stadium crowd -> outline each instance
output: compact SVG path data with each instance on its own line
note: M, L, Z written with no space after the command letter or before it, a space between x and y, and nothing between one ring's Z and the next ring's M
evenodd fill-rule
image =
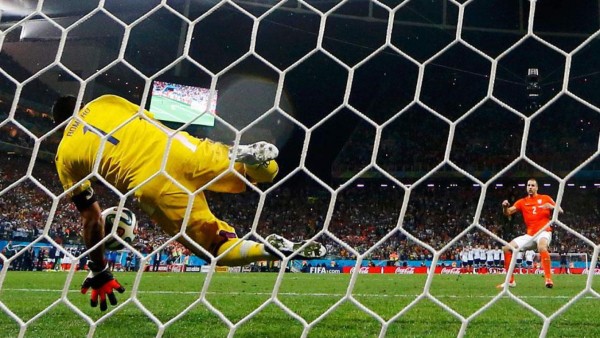
M209 97L209 89L192 86L188 86L179 84L169 83L159 81L155 81L154 83L152 95L155 96L162 96L181 102L192 105L193 101L198 101L205 97Z
M501 170L519 155L523 131L521 125L501 114L494 115L494 111L485 110L481 113L493 116L488 118L478 118L476 113L471 119L465 119L455 129L450 159L455 163L472 174L477 173L486 178ZM386 170L392 172L420 172L430 170L442 160L446 149L449 127L440 120L424 116L403 119L401 116L383 130L378 151L377 163ZM597 128L598 121L588 117L582 117L572 122L573 126L565 127L558 136L555 129L542 127L546 125L565 125L564 115L550 112L545 114L532 124L527 151L528 156L551 171L569 171L576 169L574 165L582 162L597 151ZM375 128L365 122L359 125L342 148L333 165L333 172L337 175L355 173L369 163L372 156L375 137ZM600 161L593 161L587 169L600 170Z
M37 137L41 137L49 131L54 128L52 121L47 113L30 108L27 108L17 105L14 115L15 120L30 132ZM10 122L0 126L0 142L6 142L20 147L33 148L34 143L34 139L27 134L24 129ZM45 138L40 145L40 150L55 153L60 139L56 133L50 137ZM0 122L8 118L8 113L11 107L10 102L0 98Z
M403 189L377 184L367 184L361 187L351 186L338 194L328 229L339 241L326 236L317 238L327 245L330 258L351 259L355 256L352 250L364 254L396 227L404 196ZM404 218L403 228L415 238L438 250L472 223L481 188L471 185L452 185L447 183L426 184L412 191ZM0 240L31 241L42 235L52 208L52 199L40 188L41 184L56 195L62 192L53 164L37 160L31 178L24 180L0 196ZM329 193L306 184L290 184L277 189L265 203L257 230L262 236L275 232L297 241L313 236L324 226L327 209L331 197ZM206 193L212 210L219 217L235 226L239 236L245 235L251 228L259 195L250 191L241 195ZM517 185L507 189L489 189L479 223L488 230L506 239L521 232L523 228L519 219L508 220L501 214L500 201L505 198L514 200L524 195L524 188ZM432 260L432 253L401 232L396 231L368 254L368 259L401 261L412 260ZM567 191L564 199L569 201L567 211L560 220L597 244L598 240L595 230L600 219L597 204L592 206L593 212L589 214L589 196L585 194L572 194ZM60 200L46 236L61 245L82 247L81 227L78 213L72 204ZM145 255L169 240L168 236L141 211L131 200L125 204L138 215L138 233L135 245ZM460 252L466 246L497 247L499 243L480 230L473 229L442 254L440 259L460 261ZM29 157L9 156L0 170L0 191L22 178L29 164ZM552 244L552 252L557 252L561 245L568 247L570 252L591 252L591 248L581 240L559 227L555 227L555 239ZM190 254L180 244L171 241L162 251L173 260ZM100 185L98 195L103 197L102 205L106 207L119 204L116 195ZM582 190L575 186L575 190L598 194L598 188Z
M438 250L472 224L481 190L469 181L456 184L450 179L424 183L411 192L402 224L409 236L396 229L404 197L404 189L371 178L364 186L351 185L337 195L328 228L336 239L326 236L317 239L327 245L330 257L349 258L369 250L369 259L412 260L431 260L432 253L413 239L419 240ZM52 200L44 189L58 196L62 191L51 156L34 161L30 178L23 177L30 165L30 153L15 150L33 148L33 139L14 123L10 122L0 127L0 145L13 146L15 151L7 150L0 169L0 191L21 180L0 196L0 240L31 241L43 235L61 245L82 246L80 217L72 203L60 200L46 235L44 231L52 208ZM263 236L276 232L296 242L311 237L323 228L332 194L305 180L290 180L290 184L283 184L267 197L257 230ZM443 157L446 135L437 135L444 139L442 148L434 150L436 142L417 142L431 136L431 129L436 127L435 119L419 119L419 127L392 129L382 136L378 161L384 169L396 172L421 172ZM596 186L583 190L576 186L566 190L563 208L567 211L560 220L597 244L596 230L600 221L599 196L600 188ZM525 195L525 189L516 180L505 187L492 187L488 189L479 221L481 226L507 240L524 231L519 217L508 221L502 214L500 204L503 199L515 200ZM205 192L213 213L234 226L240 237L250 232L260 196L250 191L240 195L221 194ZM368 129L358 128L349 140L333 165L334 176L344 177L343 172L360 170L371 159L372 143L360 141L370 139ZM497 171L511 160L510 156L492 156L481 161L469 157L487 145L485 136L469 130L470 139L453 158L458 162L474 163L472 169ZM125 205L137 214L139 223L136 245L142 253L149 253L169 240L168 236L142 212L133 200ZM473 229L443 253L440 259L460 261L460 251L467 246L495 247L500 244L481 230ZM19 123L39 138L54 127L46 113L17 106L14 117ZM551 252L556 252L560 246L566 246L570 252L592 252L583 240L556 226ZM506 142L494 142L497 153L506 154L520 145L520 135L512 133ZM105 187L98 187L102 207L118 205L117 196ZM58 146L60 132L43 139L40 150L52 155ZM163 248L167 256L181 257L189 253L176 242L172 242ZM0 120L7 119L10 104L0 99ZM589 141L576 139L584 134L564 139L565 143L593 146ZM553 157L574 153L567 147L556 148ZM600 161L593 161L590 168L595 170ZM372 250L370 249L385 237L384 241ZM546 141L541 148L553 146ZM581 153L594 152L586 147Z

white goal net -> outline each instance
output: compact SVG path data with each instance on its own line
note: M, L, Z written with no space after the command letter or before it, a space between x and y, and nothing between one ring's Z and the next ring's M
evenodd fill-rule
M598 229L600 222L600 54L600 3L592 1L401 0L287 1L255 0L165 0L25 1L10 0L0 3L0 331L9 336L264 336L484 336L498 333L547 336L600 335L593 320L586 321L573 312L597 315ZM218 178L195 191L186 191L191 199L183 223L188 220L193 199L204 192L213 213L234 227L238 236L260 242L273 232L295 241L319 241L329 249L326 258L312 262L293 257L228 269L219 265L219 257L198 257L165 232L142 211L134 196L148 181L129 191L119 191L96 171L87 176L100 182L96 188L102 207L118 206L130 208L139 218L137 239L105 257L127 290L105 313L90 307L88 297L78 293L90 248L84 246L80 216L60 184L53 159L63 131L52 123L50 111L56 97L73 94L81 104L107 94L118 95L154 113L172 132L166 131L171 141L185 139L182 132L234 146L265 140L279 147L279 173L272 185L252 185L242 194L220 194L206 190ZM502 201L513 203L527 194L526 182L535 177L541 194L549 194L564 213L554 208L550 248L555 287L547 291L538 272L523 265L515 251L509 270L517 275L517 288L495 288L507 280L500 248L526 232L519 212L509 218L502 214ZM468 261L461 258L462 251L474 254L477 276ZM169 175L163 162L156 175ZM581 328L569 324L574 317L581 321ZM111 142L112 130L102 140Z

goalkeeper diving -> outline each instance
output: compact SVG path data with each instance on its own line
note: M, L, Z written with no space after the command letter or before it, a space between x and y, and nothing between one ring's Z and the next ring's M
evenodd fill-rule
M247 183L229 168L232 161L234 170L253 183L272 182L278 172L276 145L264 142L232 147L206 139L196 138L183 131L175 132L154 119L153 114L118 96L104 94L76 111L76 97L65 96L58 99L52 109L54 122L65 127L56 157L56 166L61 183L80 213L83 225L83 238L87 248L92 248L105 237L101 209L89 179L95 173L124 194L134 189L134 194L142 209L170 236L178 234L183 226L190 196L187 191L196 192L185 230L189 240L181 236L176 239L201 258L206 256L198 245L214 256L221 256L217 264L227 266L243 265L256 261L281 259L280 254L288 255L298 250L296 257L300 259L322 258L326 253L325 247L317 242L295 243L273 233L264 239L270 244L237 238L235 229L215 216L209 209L202 187L214 192L237 193L245 191ZM107 268L104 259L104 244L90 251L88 265L90 272L81 289L84 294L92 287L91 306L99 305L102 311L107 310L106 297L113 306L118 302L112 290L125 291Z

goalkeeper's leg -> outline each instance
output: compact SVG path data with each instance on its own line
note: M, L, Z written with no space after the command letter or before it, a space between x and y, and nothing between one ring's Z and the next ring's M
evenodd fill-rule
M218 256L224 253L217 264L227 266L244 265L254 261L279 259L279 257L268 252L263 244L248 240L238 239L234 228L215 217L209 209L204 194L199 192L195 197L185 232L189 239L181 236L176 239L199 257L206 258L207 254L198 248L201 247L214 256ZM179 234L186 210L189 196L174 185L170 185L157 200L153 201L154 206L152 215L152 219L159 224L166 233L172 236Z
M260 142L249 145L240 145L236 148L232 148L226 145L206 140L198 142L198 146L193 156L193 161L189 161L191 175L183 177L185 181L190 177L191 183L194 187L199 187L203 186L210 181L227 170L232 160L235 161L233 168L241 174L246 176L253 183L263 183L272 182L277 174L279 169L275 159L278 155L278 150L276 146L266 142ZM235 173L229 172L221 176L219 180L210 184L206 189L216 192L236 193L243 192L246 188L245 183Z
M264 244L249 240L235 238L231 238L221 244L216 253L216 256L219 256L228 250L230 250L219 260L218 265L231 266L236 266L245 265L255 261L268 260L277 260L280 258L270 254L266 249Z
M265 142L258 142L250 145L240 145L236 148L230 148L229 151L228 157L236 162L236 164L243 164L244 166L245 174L255 183L263 183L272 182L278 172L278 166L275 160L277 158L279 151L275 145Z
M273 255L267 251L264 244L249 240L238 239L234 229L226 223L212 216L212 219L195 220L192 214L190 217L190 223L186 229L186 234L189 238L180 236L177 240L197 256L206 260L210 260L206 253L199 249L200 246L207 252L216 257L224 253L226 254L218 260L217 265L226 266L232 266L245 265L252 262L263 260L276 260L280 258ZM163 228L168 234L172 236L178 233L179 226L164 216L164 213L159 211L153 217Z
M247 177L249 177L253 182L258 183L269 183L273 181L277 174L279 169L276 161L273 160L262 164L252 165L244 165Z
M287 256L296 253L295 259L312 259L321 258L325 256L327 252L326 248L320 243L303 241L301 242L293 242L275 234L271 234L264 239L275 249L253 241L234 238L228 240L221 245L218 250L217 255L220 255L230 248L233 248L223 256L219 261L220 265L243 265L260 260L280 260L279 251L282 255Z

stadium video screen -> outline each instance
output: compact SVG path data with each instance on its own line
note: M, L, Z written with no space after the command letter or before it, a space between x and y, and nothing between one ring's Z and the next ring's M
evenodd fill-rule
M216 113L217 94L216 90L211 98L210 95L210 90L206 88L191 86L168 82L154 81L153 84L149 110L154 114L156 119L163 121L182 123L190 123L195 125L214 126L214 117Z

